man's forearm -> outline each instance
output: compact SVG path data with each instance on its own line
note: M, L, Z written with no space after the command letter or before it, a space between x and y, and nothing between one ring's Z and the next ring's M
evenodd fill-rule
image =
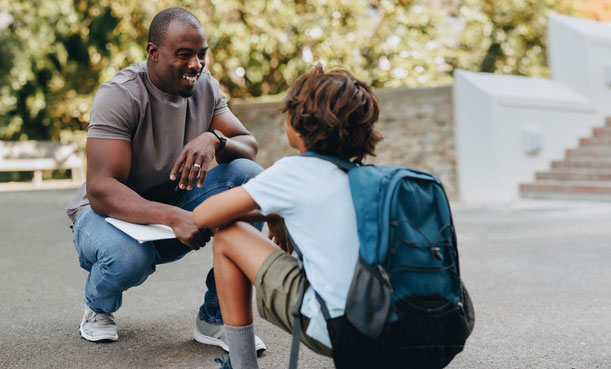
M252 135L247 134L245 135L239 135L228 138L226 145L221 151L216 153L217 162L222 163L241 158L245 158L254 161L258 150L258 146L256 140Z
M139 224L147 224L154 223L163 224L171 226L185 211L177 207L145 199L124 184L113 178L107 178L102 180L98 180L95 184L88 184L87 191L92 209L98 213L126 221Z

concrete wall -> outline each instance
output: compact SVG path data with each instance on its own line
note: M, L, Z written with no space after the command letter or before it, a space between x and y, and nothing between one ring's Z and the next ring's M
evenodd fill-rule
M553 79L562 83L590 99L597 111L601 120L611 115L611 24L554 14L549 17L548 36L548 58Z
M551 160L563 159L565 149L578 147L578 138L587 136L593 127L602 123L588 99L557 81L523 77L470 72L457 70L455 74L454 94L456 121L456 143L459 198L465 202L476 203L489 203L510 202L519 199L519 184L534 179L534 173L548 168Z
M611 28L608 24L553 14L548 21L548 56L553 78L548 80L515 76L507 76L456 70L454 74L454 98L456 119L455 128L456 134L458 185L460 199L466 202L509 202L519 198L519 184L533 179L536 171L547 169L550 161L562 159L565 149L577 147L579 138L590 135L592 127L603 125L605 117L611 114ZM526 148L534 143L536 147Z
M406 88L377 90L376 92L381 104L381 114L377 127L385 139L378 144L375 158L370 158L368 162L377 164L400 165L430 172L438 176L444 185L449 196L455 199L457 194L456 181L456 164L454 144L454 123L451 85L441 87L412 89ZM285 115L278 112L280 102L232 102L231 109L257 139L260 149L256 159L263 167L267 167L280 158L287 155L293 155L297 152L288 146L284 130Z

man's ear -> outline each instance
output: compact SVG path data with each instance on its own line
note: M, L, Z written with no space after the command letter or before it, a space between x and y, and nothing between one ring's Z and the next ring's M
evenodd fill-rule
M159 57L159 49L152 43L150 41L147 45L147 51L149 59L153 61L153 62L157 62Z

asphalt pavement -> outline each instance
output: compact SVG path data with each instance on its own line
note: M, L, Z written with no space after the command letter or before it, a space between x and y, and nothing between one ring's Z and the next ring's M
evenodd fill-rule
M611 368L611 203L521 201L512 204L477 206L454 203L453 208L458 237L462 277L471 294L476 309L476 325L464 351L455 358L448 368L555 368ZM90 343L80 338L78 328L83 312L83 289L87 275L78 264L68 220L63 209L73 190L0 193L0 368L219 368L213 358L225 355L221 349L202 345L193 340L192 333L196 312L203 299L204 278L211 265L211 247L189 254L178 262L159 266L143 285L124 292L123 307L115 314L120 341L113 343ZM258 362L262 368L287 368L290 348L290 336L258 317L254 320L256 333L266 342L268 349ZM332 361L316 355L302 345L300 368L333 368Z

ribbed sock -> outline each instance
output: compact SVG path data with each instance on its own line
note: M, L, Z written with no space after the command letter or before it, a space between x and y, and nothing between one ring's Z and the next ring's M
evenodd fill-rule
M231 326L225 325L226 335L230 353L232 367L236 369L258 369L254 335L254 328L252 323L246 326Z

